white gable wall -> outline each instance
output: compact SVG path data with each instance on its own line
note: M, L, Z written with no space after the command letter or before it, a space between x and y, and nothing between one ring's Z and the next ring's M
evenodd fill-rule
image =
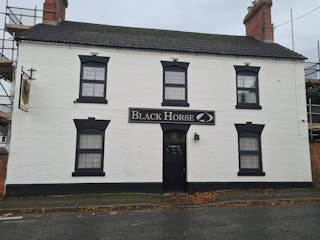
M36 80L32 82L31 89L30 109L28 113L18 109L18 102L20 79L17 80L12 123L12 131L7 180L7 184L79 183L162 182L162 131L159 124L140 124L128 123L128 107L204 110L216 110L216 126L205 126L191 125L187 137L187 182L311 182L311 175L307 127L303 63L286 60L194 55L108 49L86 47L25 43L20 43L18 74L22 65L25 69L34 68ZM76 139L76 130L73 119L86 119L90 117L111 121L106 131L104 169L106 177L72 177L75 161ZM108 104L94 104L74 103L79 94L80 64L79 55L90 55L91 52L98 52L100 56L109 57L107 80L107 96ZM262 134L262 152L263 170L267 176L238 177L238 144L237 133L234 123L266 124ZM172 61L172 57L178 57L180 61L189 62L188 75L188 96L189 108L169 107L162 107L162 66L160 61ZM242 65L249 61L251 66L261 66L259 74L260 103L262 110L236 110L236 74L233 65ZM200 134L200 142L193 141L194 132Z

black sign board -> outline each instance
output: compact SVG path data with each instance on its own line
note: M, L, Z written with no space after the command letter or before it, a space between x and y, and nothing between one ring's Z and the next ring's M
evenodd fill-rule
M129 123L166 123L187 124L210 125L215 125L215 111L199 110L182 110L160 109L136 108L129 108Z

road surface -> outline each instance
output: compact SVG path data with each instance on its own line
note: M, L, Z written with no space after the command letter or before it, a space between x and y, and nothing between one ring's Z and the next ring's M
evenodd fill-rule
M305 205L244 207L236 208L231 207L221 208L177 209L116 212L104 212L60 213L15 215L0 219L0 240L24 239L31 240L36 239L47 240L51 239L64 240L70 239L83 240L91 240L95 239L104 240L110 239L115 240L121 239L132 240L151 240L155 239L164 240L190 240L215 240L219 239L228 240L258 240L263 239L270 240L285 239L300 240L320 240L320 204L303 204Z

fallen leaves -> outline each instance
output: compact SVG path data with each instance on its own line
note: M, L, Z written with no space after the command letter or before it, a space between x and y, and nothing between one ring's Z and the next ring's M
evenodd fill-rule
M183 204L203 204L212 202L215 199L219 196L219 193L214 191L209 191L211 192L198 192L193 194L189 194L175 193L170 194L170 198L173 199L175 199L178 203Z
M238 201L230 202L223 202L217 203L211 206L212 207L240 207L259 206L281 206L294 205L303 204L320 203L320 199L293 199L279 200L276 199L272 200L256 200L246 201L242 201L236 202Z
M78 210L78 211L83 212L102 211L109 211L113 212L122 211L128 211L135 210L133 211L144 210L150 210L161 209L165 209L169 208L168 206L154 205L131 205L125 206L118 205L120 206L106 206L88 207L80 207Z

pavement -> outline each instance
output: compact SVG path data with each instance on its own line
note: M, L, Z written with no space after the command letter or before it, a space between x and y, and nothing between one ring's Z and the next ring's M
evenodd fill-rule
M220 207L234 206L238 207L245 206L268 205L287 205L311 203L320 204L320 188L312 189L286 189L276 190L272 189L262 190L252 190L222 191L188 194L175 193L169 194L106 194L82 195L60 196L54 196L27 198L0 198L0 216L9 213L36 213L74 211L92 211L107 210L111 211L132 210L155 209L178 208Z

